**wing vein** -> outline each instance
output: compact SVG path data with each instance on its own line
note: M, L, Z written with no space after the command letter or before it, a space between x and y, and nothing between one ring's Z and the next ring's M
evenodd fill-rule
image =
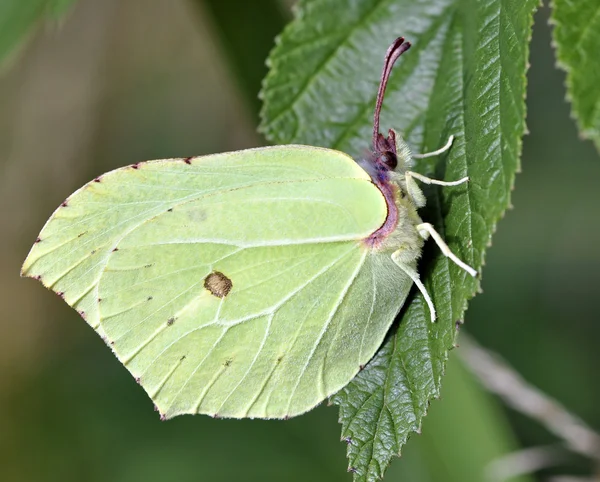
M356 278L366 258L367 251L364 251L359 262L358 261L357 266L341 294L337 304L333 308L330 313L330 315L324 325L316 340L298 379L291 393L288 403L287 411L289 412L294 397L301 380L306 373L308 366L327 330L332 320L344 299L350 287Z

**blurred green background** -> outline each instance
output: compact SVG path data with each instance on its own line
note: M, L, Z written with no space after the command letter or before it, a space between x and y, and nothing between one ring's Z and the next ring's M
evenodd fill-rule
M36 282L18 278L20 265L45 220L66 196L99 173L140 160L197 155L257 146L264 143L255 132L258 104L227 62L228 47L214 2L143 0L81 0L61 27L39 31L0 75L0 296L2 301L0 365L0 480L7 481L188 481L273 480L350 481L335 407L323 407L291 421L235 421L185 416L162 424L148 397L77 314ZM528 136L524 139L523 173L518 176L511 210L500 224L483 273L483 292L470 304L465 327L481 344L501 353L526 379L557 399L595 428L600 428L598 288L600 284L600 161L591 143L579 140L565 97L563 73L555 69L546 8L537 14L532 45L528 92ZM511 411L482 391L453 359L440 401L433 403L422 434L411 438L400 460L393 463L385 479L418 482L484 480L484 466L501 452L557 442L536 423ZM589 463L573 455L557 469L536 474L532 480L546 480L550 473L587 473ZM256 32L273 29L272 17L264 16L252 20ZM288 17L287 2L281 2L281 19ZM253 78L263 74L263 62Z

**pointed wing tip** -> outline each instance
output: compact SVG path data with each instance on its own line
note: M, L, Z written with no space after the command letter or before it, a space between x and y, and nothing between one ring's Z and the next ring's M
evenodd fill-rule
M34 243L22 264L20 271L20 277L27 277L36 279L41 280L41 274L33 273L32 268L36 260L34 254L34 252L36 249L39 238L38 237L35 243Z
M31 268L35 261L34 257L34 253L40 242L43 240L38 236L29 251L21 267L20 272L20 277L26 277L37 278L37 276L30 272Z
M21 278L30 278L35 279L39 281L43 284L41 275L40 274L36 274L31 271L31 263L28 263L29 259L29 256L24 262L20 269L19 273Z

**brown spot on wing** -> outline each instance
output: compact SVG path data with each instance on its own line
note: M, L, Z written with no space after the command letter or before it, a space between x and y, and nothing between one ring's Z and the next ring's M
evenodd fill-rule
M228 295L232 287L232 281L226 276L222 272L214 271L207 276L204 281L204 287L209 291L215 296L219 298L223 298Z

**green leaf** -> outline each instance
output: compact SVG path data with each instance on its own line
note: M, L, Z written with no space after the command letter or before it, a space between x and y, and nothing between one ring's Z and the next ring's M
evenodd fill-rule
M538 0L429 0L418 2L411 0L358 0L350 3L339 0L304 0L297 5L295 20L285 29L269 59L271 69L263 85L262 131L275 143L301 143L337 148L359 158L369 149L374 102L386 47L400 34L413 43L392 74L382 112L382 132L392 127L402 132L416 152L431 151L443 145L451 133L456 137L450 153L417 162L414 171L453 181L468 174L471 180L468 190L427 189L428 205L421 213L424 220L433 223L457 255L478 269L483 265L485 251L497 222L508 206L521 150L521 139L525 131L525 76L532 18ZM419 431L431 399L438 397L447 354L455 342L457 322L463 319L467 301L479 286L428 243L419 269L438 310L438 322L430 324L427 309L416 290L400 315L398 325L369 365L344 389L332 398L339 406L342 437L348 441L349 466L358 481L378 479L413 431Z
M64 15L75 0L0 0L0 66L4 63L14 51L24 40L36 24L45 18L49 18L55 20Z
M578 123L580 131L585 137L593 140L600 150L600 64L598 60L598 53L600 49L600 3L596 0L553 0L552 21L555 25L553 33L559 64L567 73L567 87L568 97L572 103L573 113Z

